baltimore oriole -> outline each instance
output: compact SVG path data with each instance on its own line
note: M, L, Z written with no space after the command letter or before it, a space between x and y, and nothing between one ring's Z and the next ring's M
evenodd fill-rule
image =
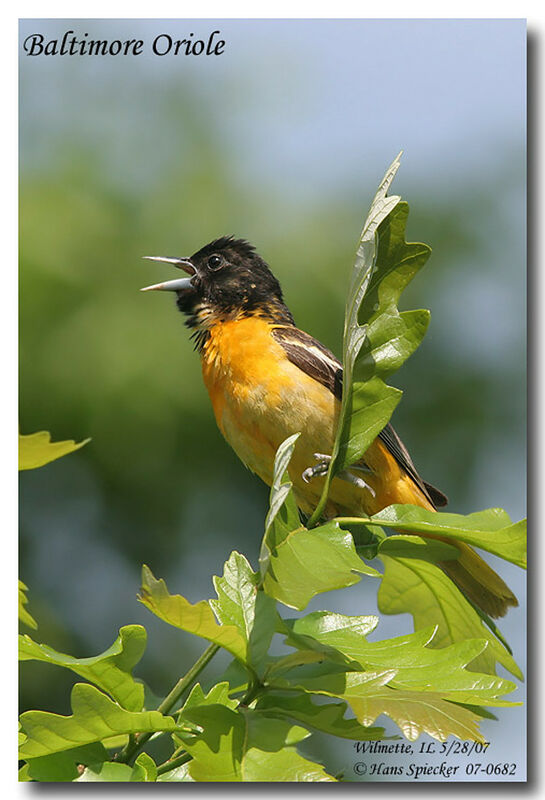
M189 258L146 257L181 268L191 276L150 286L142 289L174 291L201 358L203 376L219 429L245 465L270 486L276 449L290 435L301 432L288 470L298 505L304 514L310 514L319 500L323 478L316 477L316 454L331 454L342 391L342 365L334 355L316 339L296 327L291 313L284 302L281 287L266 263L247 241L225 236L206 245ZM332 480L325 516L371 515L394 503L409 503L433 510L447 503L445 495L421 479L408 452L391 425L387 424L349 474ZM458 541L459 559L441 562L441 567L474 604L493 617L502 616L519 602L504 582L472 548Z

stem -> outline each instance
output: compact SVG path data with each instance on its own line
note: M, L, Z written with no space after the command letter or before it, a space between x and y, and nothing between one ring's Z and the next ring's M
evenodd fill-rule
M359 305L355 309L346 307L343 337L343 383L341 405L338 418L335 427L335 437L328 470L326 474L322 491L319 501L307 524L308 529L314 527L319 521L324 511L328 498L331 482L337 469L337 463L339 456L341 441L341 437L347 414L348 399L351 395L353 384L353 359L349 358L348 346L349 336L349 324L356 325ZM357 301L358 293L354 293L352 307Z
M307 523L309 529L317 525L321 518L327 502L331 483L337 471L337 463L339 456L342 431L347 413L348 398L352 390L352 370L347 368L348 363L347 344L347 321L348 317L345 314L345 327L343 339L343 371L344 377L341 406L335 429L335 438L328 469L324 481L322 492L318 503Z
M428 533L426 529L426 524L422 522L405 522L397 520L379 519L375 519L367 517L335 517L334 521L340 524L353 525L361 525L372 526L382 528L394 528L398 533L409 532L413 532L417 534L426 535L432 537L433 533Z
M307 526L309 529L315 526L319 521L325 508L332 478L332 468L334 461L334 457L332 456L325 478L321 496L317 505L311 516L307 522Z
M248 706L257 696L263 692L265 687L258 681L252 681L249 686L244 696L241 698L240 703L241 706Z
M167 714L177 702L188 688L192 685L196 678L217 652L221 646L212 643L204 652L187 673L178 682L164 699L157 709L161 714Z
M378 523L367 517L335 517L333 521L340 524L353 525L365 525L363 526L374 525L378 527L384 525L388 525L388 521ZM399 525L399 523L393 523L397 528Z
M170 771L175 768L184 764L191 760L192 756L188 753L184 752L184 753L177 757L169 760L162 764L157 767L157 775L160 775Z
M218 651L220 646L216 644L211 644L190 669L177 683L156 709L162 714L167 714L190 687L200 673ZM143 747L155 732L147 732L136 737L130 738L126 746L121 752L117 760L121 763L128 763Z

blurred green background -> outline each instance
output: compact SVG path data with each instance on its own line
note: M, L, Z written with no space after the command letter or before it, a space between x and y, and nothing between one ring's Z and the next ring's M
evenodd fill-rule
M122 624L139 621L149 630L150 650L136 672L161 696L204 648L204 644L157 622L136 600L142 562L193 602L214 595L211 580L234 548L242 552L256 565L269 491L241 465L217 432L195 354L170 294L139 294L140 287L172 276L167 267L142 261L142 255L188 255L219 234L232 233L252 240L280 280L297 323L340 354L344 299L358 235L376 186L398 150L405 151L394 189L410 202L409 237L432 245L432 259L404 294L404 307L430 307L433 321L423 346L392 381L406 392L393 420L423 476L449 494L451 510L464 513L499 504L517 519L525 514L525 33L522 21L208 20L22 20L21 41L34 32L58 39L66 29L98 38L144 38L145 54L136 58L30 57L20 53L20 424L23 434L48 429L55 439L93 437L84 449L44 468L20 475L20 576L30 587L30 609L40 624L37 639L76 656L93 655L110 645ZM68 713L71 676L51 666L24 664L20 705ZM217 28L227 43L223 57L153 57L149 45L157 34L206 36ZM376 586L362 584L318 598L311 606L356 614L376 612ZM520 571L501 564L500 569L522 601L501 626L524 670L525 587ZM523 726L524 710L500 712L500 724L485 722L500 749L514 718ZM411 629L409 618L386 618L377 631L381 638ZM204 673L212 680L228 662L217 659ZM332 754L326 741L315 745L326 763ZM351 758L349 742L334 763Z

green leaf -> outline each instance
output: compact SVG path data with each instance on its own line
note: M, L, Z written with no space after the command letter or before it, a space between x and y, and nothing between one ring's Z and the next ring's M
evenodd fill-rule
M401 534L388 536L380 543L377 550L377 555L386 554L393 557L400 557L424 560L434 563L441 561L455 560L459 557L460 552L456 547L454 542L450 544L432 539L423 538L416 535L406 535Z
M300 610L306 607L311 598L319 593L352 585L360 580L360 573L380 577L379 573L360 559L356 552L351 534L343 530L333 521L310 531L305 529L293 531L272 551L264 583L265 592L286 605Z
M484 740L478 729L479 716L463 707L443 699L439 694L395 689L385 685L393 680L397 674L394 670L379 673L363 672L349 672L312 679L298 680L293 686L313 694L321 694L342 699L348 702L358 721L365 726L370 726L380 714L386 714L397 723L408 740L414 740L422 733L427 733L440 741L445 741L450 735L482 742Z
M361 234L347 299L343 343L343 393L333 452L320 501L309 522L309 527L316 523L323 512L331 480L335 474L359 460L389 420L403 393L386 384L385 379L402 365L421 343L429 323L429 312L425 310L399 312L397 306L402 292L428 259L431 251L428 245L404 241L409 206L397 196L386 196L400 163L400 153L388 170L375 196Z
M41 782L71 782L78 778L79 774L78 765L97 764L108 759L108 752L99 742L67 750L49 755L29 759L27 763L27 771L28 779Z
M526 567L526 521L522 520L513 524L504 509L494 508L466 515L436 512L417 506L396 504L388 507L371 517L372 522L385 527L391 527L401 532L413 532L425 535L439 535L453 540L453 545L458 540L482 549L524 568Z
M452 735L462 740L485 741L478 727L480 716L461 706L447 701L432 693L412 692L384 687L381 691L370 695L352 699L351 706L359 721L364 725L371 725L380 714L386 714L397 724L406 738L411 741L416 740L423 732L442 742L447 740Z
M168 591L166 584L162 579L157 580L145 564L142 570L142 586L139 600L154 614L169 624L204 638L223 647L245 663L247 659L247 643L237 627L233 625L218 625L210 606L206 601L200 601L193 605L181 595L171 595Z
M194 782L194 780L189 773L189 763L184 763L183 765L163 773L157 777L157 782Z
M242 719L238 713L221 704L186 709L183 713L183 718L198 726L201 732L193 744L186 743L186 749L193 757L188 771L194 781L235 781L242 780L240 767L245 729Z
M284 620L290 631L288 643L299 647L304 646L323 652L324 657L333 658L336 651L355 670L354 663L364 670L396 669L396 675L388 684L396 688L438 693L445 699L476 705L513 705L507 701L499 700L501 696L513 691L517 687L512 682L485 674L467 671L466 666L474 661L488 645L485 639L470 640L439 649L431 649L435 628L429 627L412 634L374 642L367 642L365 636L373 628L364 621L374 618L348 617L328 612L315 612L296 620Z
M269 509L265 523L265 533L266 535L274 524L281 507L288 502L288 497L293 484L286 480L288 467L291 460L296 443L301 433L296 433L284 440L278 448L275 457L273 476L273 481L271 487ZM289 504L289 510L292 514L293 522L298 523L299 519L296 506L293 502ZM290 525L287 532L290 532L294 528Z
M210 599L209 603L220 622L224 625L236 626L246 643L246 660L258 673L267 654L272 637L275 631L277 614L275 601L258 588L260 573L254 573L246 558L235 550L224 566L223 577L214 576L213 581L219 599Z
M82 745L100 741L116 735L143 732L173 731L178 728L172 717L164 716L157 711L131 712L122 708L93 686L88 684L76 684L73 688L71 698L73 714L69 717L41 711L28 711L23 713L20 718L22 730L26 737L20 748L20 758L28 759L63 751Z
M79 659L56 651L46 645L36 643L27 635L19 636L19 660L36 660L68 668L106 692L123 707L130 711L139 711L143 708L144 694L144 687L135 681L131 674L132 669L140 660L145 650L147 637L145 629L138 624L121 627L118 637L110 648L98 656Z
M268 679L268 686L278 689L284 689L288 686L292 686L295 690L300 682L309 679L320 679L324 678L328 679L331 675L345 674L353 669L357 669L357 665L348 665L345 658L336 653L331 659L322 655L319 659L312 661L306 661L302 658L299 664L295 663L291 669L279 673L275 673ZM320 654L318 650L314 654L316 655Z
M335 778L326 772L325 768L320 764L303 757L292 747L285 747L277 751L268 751L257 746L248 749L243 760L243 780L247 782L335 782Z
M275 456L272 484L270 494L269 509L265 523L265 530L260 553L260 572L262 579L266 574L271 554L286 537L293 531L302 527L296 502L292 490L292 484L289 480L287 470L299 435L298 433L289 437L279 446Z
M132 767L126 764L108 761L102 763L89 765L75 782L142 782L146 780L144 769L137 763Z
M264 589L267 594L289 606L300 609L305 607L313 596L321 592L340 588L356 583L361 573L377 577L381 574L360 559L356 552L352 536L333 521L311 531L301 525L290 482L286 480L287 470L298 436L294 435L285 440L279 448L276 455L270 508L266 523L266 530L261 549L260 568Z
M146 753L141 753L136 759L132 768L127 765L112 761L101 764L92 764L86 769L78 780L82 781L103 782L155 782L157 778L157 768L155 763L151 757ZM128 768L122 770L118 767Z
M319 610L297 620L284 619L285 631L287 636L286 643L304 652L309 650L321 655L323 659L333 660L347 666L354 660L343 648L353 639L364 644L366 635L374 630L380 619L376 616L346 616L338 613ZM297 654L293 654L292 659L294 661Z
M433 626L438 627L431 646L442 647L471 639L483 639L487 641L487 648L471 662L470 669L480 672L494 674L496 660L514 675L523 678L520 670L507 649L487 628L479 615L454 584L436 564L415 557L402 557L397 549L396 555L389 555L388 541L402 537L388 537L381 545L379 555L385 566L385 572L378 593L378 604L380 612L388 614L412 613L415 631ZM406 554L414 556L413 542L408 540ZM395 542L396 549L401 545ZM413 536L405 538L412 540Z
M77 443L73 440L68 440L57 442L50 442L51 436L49 432L42 431L28 435L23 435L19 434L19 470L32 469L42 466L62 456L78 450L90 441L89 438Z
M211 688L207 694L205 695L199 683L194 685L183 706L180 712L182 716L189 710L197 707L215 705L222 705L232 710L236 709L239 704L238 700L229 698L230 687L227 681L222 681ZM176 748L181 747L186 748L187 743L195 740L195 736L198 731L194 728L171 734Z
M321 705L316 705L307 694L280 694L276 692L269 692L260 699L257 706L257 710L292 718L308 726L331 735L354 740L376 740L383 739L385 734L384 728L378 727L364 727L356 719L348 719L344 718L347 708L347 703L332 703Z
M230 686L225 680L212 687L206 695L204 693L200 684L196 683L193 687L183 706L182 711L186 711L191 708L204 705L223 705L232 710L238 706L238 701L230 698L229 697Z
M399 312L397 306L402 292L426 262L431 252L427 245L404 241L408 214L408 203L398 202L376 228L373 224L364 228L362 238L369 246L376 233L376 254L370 260L371 248L359 249L363 256L360 268L364 274L360 282L366 287L357 314L357 321L347 316L345 326L345 356L347 364L353 369L350 401L347 405L347 415L342 424L337 470L358 461L388 421L401 396L401 392L386 385L384 380L400 367L418 347L425 335L429 322L429 312L425 310Z
M193 759L188 765L188 772L195 781L217 782L322 781L334 781L332 777L326 773L323 767L300 756L293 745L309 735L308 731L285 720L265 716L253 710L234 711L220 705L205 707L197 707L184 712L184 718L200 727L202 732L195 742L186 746Z
M313 694L317 694L344 699L351 705L351 699L379 691L396 676L395 670L390 669L377 672L349 671L335 672L331 671L316 677L300 677L285 679L277 679L271 684L271 688L284 690L288 688L301 690Z
M34 629L37 629L38 625L27 609L25 607L28 602L26 591L28 591L28 587L20 580L18 582L18 617L21 622Z
M154 760L147 753L143 752L136 758L134 767L139 769L143 772L143 776L142 780L148 782L155 782L157 779L157 767Z
M266 678L279 675L283 673L288 672L298 667L305 666L309 664L322 663L324 660L324 654L321 652L317 652L309 650L300 650L302 651L293 652L283 657L274 657L269 660L266 672Z

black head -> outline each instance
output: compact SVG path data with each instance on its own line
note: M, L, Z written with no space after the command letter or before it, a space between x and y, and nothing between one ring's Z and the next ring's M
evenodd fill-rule
M293 323L293 318L284 303L280 285L265 262L247 241L226 236L208 243L189 258L169 258L153 257L153 260L166 261L188 272L191 277L167 282L145 288L177 291L177 307L188 317L186 324L190 327L205 330L217 322L244 316L259 315L278 322Z

